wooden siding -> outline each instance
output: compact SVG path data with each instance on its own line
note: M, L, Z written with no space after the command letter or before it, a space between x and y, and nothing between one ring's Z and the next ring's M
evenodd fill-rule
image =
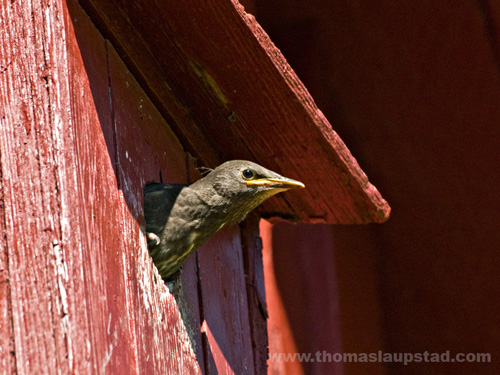
M190 256L180 280L167 286L159 277L148 254L143 233L142 190L147 181L186 182L196 175L192 161L162 116L151 102L110 43L105 40L76 2L68 2L70 13L62 1L36 1L30 4L2 2L1 67L0 82L1 104L0 151L1 191L0 312L0 366L3 374L151 374L180 373L185 374L250 373L266 364L254 362L253 346L255 332L251 331L246 291L254 288L247 284L244 275L255 266L243 263L243 254L255 241L257 222L245 224L248 245L243 245L238 227L230 228L201 250L201 262Z
M344 363L345 374L498 374L500 349L500 301L499 297L500 233L498 229L500 144L500 2L488 0L442 1L343 1L311 0L307 2L292 0L256 0L253 7L258 20L307 86L314 98L375 184L390 202L394 213L385 225L332 227L340 306L343 350L350 353L377 352L409 352L491 353L492 363ZM299 311L303 303L287 299L287 311Z

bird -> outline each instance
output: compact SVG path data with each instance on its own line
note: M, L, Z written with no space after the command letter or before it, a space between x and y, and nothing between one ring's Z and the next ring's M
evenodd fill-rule
M280 192L295 188L305 188L302 182L284 177L253 162L242 160L230 160L212 170L202 178L189 185L150 183L144 187L144 215L146 226L146 235L149 252L162 278L166 281L173 279L185 259L216 234L223 227L243 221L247 214L267 199Z

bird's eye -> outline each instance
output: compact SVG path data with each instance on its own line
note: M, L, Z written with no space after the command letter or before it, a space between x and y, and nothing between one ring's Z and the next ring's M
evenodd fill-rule
M241 172L243 178L248 180L249 179L253 178L255 175L253 171L249 169L246 169Z

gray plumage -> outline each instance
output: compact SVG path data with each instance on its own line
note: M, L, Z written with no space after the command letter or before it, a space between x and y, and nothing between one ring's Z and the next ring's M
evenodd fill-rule
M284 177L253 162L238 160L234 160L222 164L204 177L190 185L148 184L145 189L144 210L149 251L162 277L169 278L178 270L185 258L213 236L224 226L242 221L251 210L276 193L295 187L305 187L302 183Z

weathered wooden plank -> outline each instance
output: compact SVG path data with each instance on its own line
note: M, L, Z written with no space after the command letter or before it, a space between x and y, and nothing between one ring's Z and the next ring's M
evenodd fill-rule
M227 1L211 3L189 0L178 2L146 3L116 1L116 6L90 0L85 5L99 18L103 31L129 57L137 75L149 86L155 87L154 91L165 108L174 108L182 104L205 138L226 158L251 158L270 168L304 181L308 189L304 191L287 193L265 203L260 212L267 215L277 215L311 221L324 221L332 223L361 223L387 220L390 208L366 177L355 160L311 98L305 88L253 17L246 14L238 3ZM203 147L190 140L188 151L203 158ZM166 95L158 89L158 77L165 81L175 96ZM153 63L143 61L142 51L154 51ZM191 135L182 121L177 128L189 140ZM122 38L122 30L141 37ZM149 67L153 64L155 74L150 74ZM198 141L200 132L191 134ZM210 158L209 166L213 166L215 158Z
M137 222L142 222L143 189L147 181L158 180L160 173L168 182L186 183L186 160L181 146L159 113L146 96L111 46L108 46L109 70L115 127L119 185L127 204L125 215L127 219L124 230L124 249L129 249L124 255L128 299L127 307L136 350L135 356L139 373L171 373L180 371L187 374L196 374L201 372L194 353L194 345L191 340L196 340L201 343L199 327L186 327L185 317L180 314L178 305L187 304L181 292L174 296L159 277L145 246L143 235L139 230ZM193 284L190 292L197 294L197 285ZM186 311L190 306L183 306Z
M143 132L133 133L138 107L126 108L132 119L127 120L120 111L122 81L119 75L112 89L114 106L110 107L106 50L104 41L74 3L71 21L62 2L53 1L30 4L12 3L2 5L1 65L7 67L0 76L1 104L0 162L2 181L2 223L4 247L0 261L6 262L0 280L2 293L2 323L12 321L13 332L2 329L2 368L16 373L43 374L74 373L160 373L171 372L200 373L175 299L163 283L154 277L154 270L139 226L143 185L147 178L157 178L160 170L166 178L185 178L184 152L168 130L154 134ZM176 159L168 158L157 149L143 154L149 143L154 147L177 144ZM143 108L139 110L148 123L162 120L145 98ZM70 22L76 23L87 69L92 67L87 75ZM125 145L115 133L124 137L135 136L136 147L119 149ZM128 167L125 159L131 158L144 168ZM134 89L134 95L138 95L136 81L127 81ZM125 74L123 65L112 72ZM114 68L120 64L112 52ZM117 124L117 116L124 121Z
M65 35L61 3L50 4L36 1L30 4L4 2L1 7L2 40L1 45L2 66L6 67L0 77L2 122L0 139L1 159L4 195L5 234L8 257L8 269L17 373L55 374L68 372L74 366L73 359L80 354L74 351L73 343L79 343L81 339L71 335L72 328L68 319L71 282L68 278L66 250L69 233L63 234L63 230L67 230L68 218L66 194L59 192L73 181L60 180L65 161L65 138L68 134L63 126L67 119L65 111L68 107L60 108L61 100L67 99L64 66L57 65L65 48ZM78 240L79 234L77 230L72 237ZM61 161L60 169L55 165ZM85 350L85 345L81 345L81 350Z
M68 29L73 24L75 28L68 41L71 56L77 61L71 67L71 76L81 78L71 80L72 102L78 158L77 168L80 194L77 204L82 210L84 237L82 242L83 252L83 275L85 282L85 299L87 307L87 318L89 322L89 339L92 350L90 359L93 372L108 373L118 372L126 374L137 374L137 367L133 360L134 336L130 329L128 311L126 265L122 259L125 252L123 237L130 234L124 230L126 218L123 199L117 188L114 126L110 103L106 47L105 42L83 12L79 11L77 6L70 2L71 22L68 14Z
M0 237L0 367L6 375L15 374L15 366L14 347L11 306L11 302L9 286L8 256L6 239L5 235L6 231L5 225L4 200L1 158L1 148L0 150L0 233L2 234Z
M202 331L205 336L205 363L207 375L218 374L254 374L254 363L246 293L240 234L237 225L223 229L210 241L200 248L197 253L202 301Z
M111 326L111 320L98 303L107 297L99 288L108 283L107 275L112 275L101 268L99 252L107 242L102 233L116 233L116 223L120 221L120 215L112 216L101 229L95 223L95 218L116 210L117 193L111 194L103 186L114 186L112 165L106 152L99 153L99 149L106 150L98 120L93 108L92 96L86 84L86 76L78 64L78 56L72 48L64 4L54 2L37 5L35 14L48 14L43 21L36 17L30 26L31 17L22 21L25 25L43 30L37 44L16 58L28 62L41 53L45 61L39 62L41 71L34 71L21 67L13 67L15 74L26 74L25 82L32 87L38 85L39 96L46 99L21 104L21 111L34 111L38 116L24 118L25 134L17 132L14 139L22 143L17 148L15 144L2 145L3 155L10 158L1 166L10 173L9 180L15 187L6 201L15 207L9 218L12 224L7 229L7 237L14 241L8 244L11 261L9 282L12 289L13 322L21 327L20 332L15 332L17 371L21 373L52 373L73 371L80 374L90 371L105 371L109 363L118 357L111 355L115 347L106 340L122 336L124 348L128 341ZM86 262L97 266L95 276L104 282L100 284L91 278L84 268ZM48 354L46 340L33 340L33 336L40 337L53 337L59 341ZM9 118L3 130L16 130L15 118ZM26 226L26 216L44 225ZM9 108L15 114L19 102L13 99ZM16 95L25 100L19 93L31 91L16 87ZM29 9L22 9L19 14L29 14ZM125 358L118 348L114 353L121 353L119 361ZM109 248L116 247L116 242L109 242ZM24 143L25 154L18 152ZM37 284L26 282L31 278L35 279ZM68 55L75 57L77 61L67 59ZM33 319L43 319L42 324ZM9 141L8 136L1 139Z

